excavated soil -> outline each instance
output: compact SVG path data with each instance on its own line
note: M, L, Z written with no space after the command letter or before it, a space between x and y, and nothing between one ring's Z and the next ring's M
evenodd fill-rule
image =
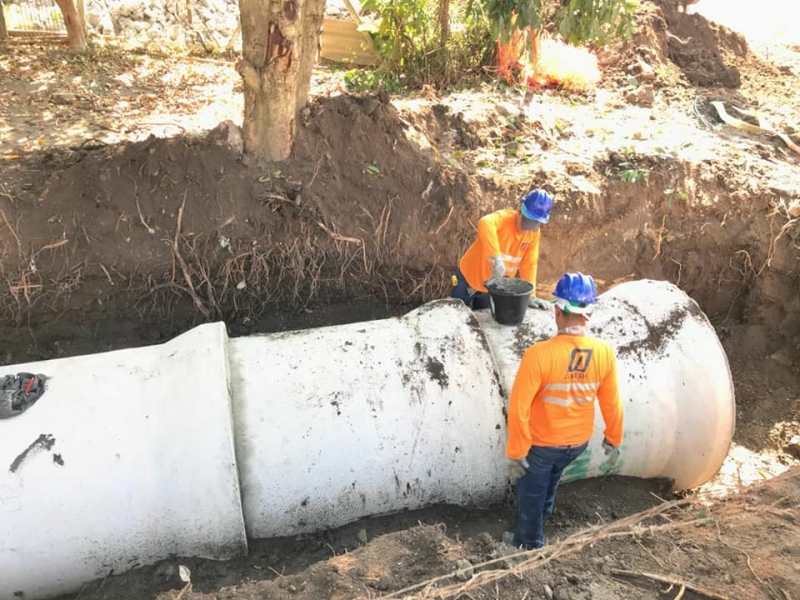
M717 484L740 486L790 469L799 454L800 246L800 158L777 138L724 126L710 103L756 109L797 139L800 53L779 64L751 51L743 36L661 1L643 5L635 38L601 52L604 78L598 90L584 96L546 89L526 94L494 85L443 95L430 90L404 96L342 94L341 73L325 68L315 71L313 100L303 113L291 159L274 165L244 157L223 132L206 133L218 121L241 118L240 89L231 63L171 60L100 50L94 59L75 59L48 45L0 48L0 365L162 342L200 322L223 319L232 335L293 329L392 316L449 292L450 276L482 213L508 205L533 186L545 187L557 198L552 219L543 232L538 294L546 297L561 272L577 269L594 274L603 290L622 281L647 277L671 280L690 294L711 319L729 356L737 397L736 446ZM732 598L792 598L800 594L795 565L800 549L796 512L799 503L796 471L760 490L743 489L730 500L708 505L697 498L660 516L630 517L671 500L659 483L610 478L565 485L548 536L562 539L590 525L601 527L574 551L546 555L535 569L443 598L676 598L682 583L670 585L619 571L657 573L686 583L683 598L703 598L698 586ZM177 598L176 565L190 566L193 585L181 598L371 598L499 557L498 536L513 523L513 506L482 510L445 507L372 519L334 531L295 539L253 541L249 557L224 563L182 557L88 585L76 598ZM631 517L625 534L603 537L598 530ZM503 558L505 576L518 563Z

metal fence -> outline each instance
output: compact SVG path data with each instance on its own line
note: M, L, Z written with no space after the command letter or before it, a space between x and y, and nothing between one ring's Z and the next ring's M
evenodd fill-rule
M4 11L8 31L44 32L53 33L67 33L61 12L53 0L0 0L0 4Z

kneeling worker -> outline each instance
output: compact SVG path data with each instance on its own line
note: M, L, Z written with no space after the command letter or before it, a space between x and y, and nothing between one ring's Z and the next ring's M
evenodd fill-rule
M509 531L503 540L526 549L536 549L545 545L543 523L552 513L558 485L565 468L585 450L592 435L595 418L594 400L598 400L605 426L603 448L607 457L607 466L616 464L623 435L623 409L618 389L615 353L608 343L588 335L586 325L596 303L596 286L592 277L579 273L567 273L560 279L554 292L555 317L558 333L554 338L531 345L524 354L513 385L508 408L508 437L506 452L509 462L509 474L516 482L518 518L512 538Z
M540 237L540 226L548 222L553 203L552 197L546 191L535 189L524 196L518 209L503 209L484 216L478 222L478 237L461 259L455 275L451 297L460 299L473 309L490 308L489 295L484 284L487 280L504 276L515 276L518 270L520 278L530 282L534 287L529 303L530 307L545 309L549 306L547 302L535 297Z

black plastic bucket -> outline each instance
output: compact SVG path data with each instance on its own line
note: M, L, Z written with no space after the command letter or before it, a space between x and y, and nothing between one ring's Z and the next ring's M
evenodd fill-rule
M516 325L522 322L525 316L529 299L533 291L532 283L522 279L506 277L502 278L488 281L485 284L490 296L490 304L492 315L498 323L506 325Z

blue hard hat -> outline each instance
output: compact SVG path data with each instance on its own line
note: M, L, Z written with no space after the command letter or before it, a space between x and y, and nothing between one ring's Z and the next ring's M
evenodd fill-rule
M558 282L555 290L552 295L556 297L556 303L568 312L585 312L589 305L597 304L596 285L592 276L577 272L564 274ZM567 305L563 306L558 300L564 300Z
M539 189L534 189L526 194L522 199L520 209L522 216L526 219L538 222L544 224L548 223L553 203L553 199L546 191Z

